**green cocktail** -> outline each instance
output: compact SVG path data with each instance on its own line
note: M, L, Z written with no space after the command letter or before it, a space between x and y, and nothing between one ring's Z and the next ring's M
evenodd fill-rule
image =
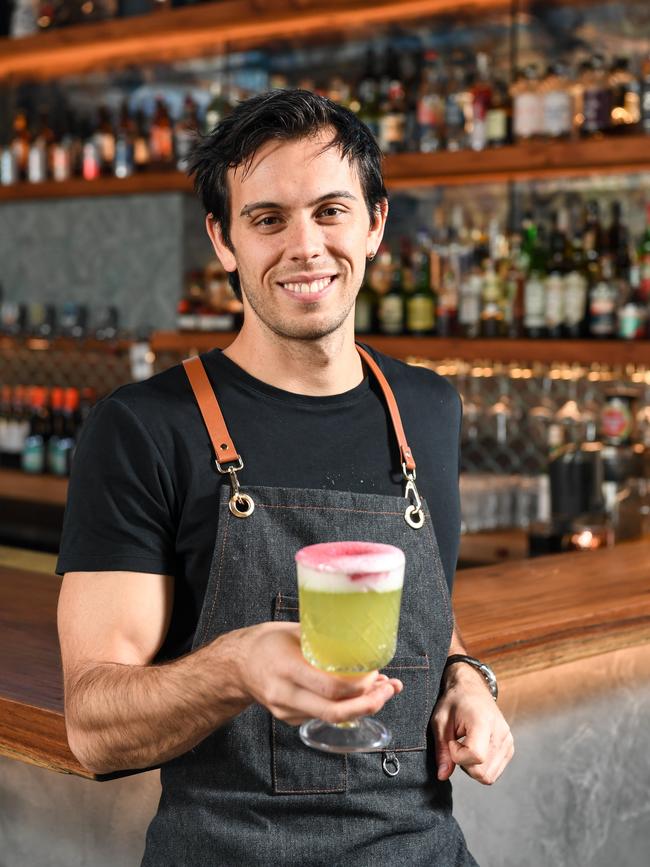
M333 673L351 675L369 672L386 666L395 653L404 571L404 554L400 549L389 545L361 542L337 542L307 546L296 553L298 578L302 652L307 661L318 668ZM369 717L336 726L312 719L301 727L300 733L304 743L331 752L355 752L380 749L390 741L390 732L380 723Z

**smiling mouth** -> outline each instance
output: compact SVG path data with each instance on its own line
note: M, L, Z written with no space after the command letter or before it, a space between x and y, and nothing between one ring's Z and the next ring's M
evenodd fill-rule
M308 282L281 282L280 285L286 290L297 294L306 295L317 294L325 290L333 281L338 276L334 274Z

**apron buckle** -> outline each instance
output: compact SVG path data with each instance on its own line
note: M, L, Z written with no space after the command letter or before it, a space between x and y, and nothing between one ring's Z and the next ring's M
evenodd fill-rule
M406 482L404 494L406 499L412 498L413 502L409 504L405 511L405 520L412 528L417 529L421 528L424 523L424 513L422 509L422 503L415 483L416 475L415 469L409 472L406 467L405 463L402 463L403 474Z
M232 515L238 518L247 518L253 513L255 506L253 499L247 494L241 493L237 473L244 466L242 458L239 456L236 464L225 468L216 459L215 462L219 473L229 475L229 480L231 488L231 496L229 502L229 509Z

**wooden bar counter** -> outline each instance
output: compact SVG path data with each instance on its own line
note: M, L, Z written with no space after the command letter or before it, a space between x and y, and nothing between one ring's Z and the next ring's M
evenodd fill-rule
M502 682L518 676L626 648L650 645L650 541L644 540L593 553L572 553L460 571L456 578L454 598L457 621L470 652L492 664ZM62 679L56 629L56 606L61 579L54 575L0 564L0 755L66 773L98 780L78 763L68 748L64 727Z

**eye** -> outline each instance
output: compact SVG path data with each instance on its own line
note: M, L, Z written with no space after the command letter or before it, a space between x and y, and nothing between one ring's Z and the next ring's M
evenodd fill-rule
M320 212L320 216L325 217L335 217L343 213L343 209L336 206L330 206L325 208Z
M262 218L255 223L256 226L263 227L270 227L276 224L279 218L274 216L268 216Z

